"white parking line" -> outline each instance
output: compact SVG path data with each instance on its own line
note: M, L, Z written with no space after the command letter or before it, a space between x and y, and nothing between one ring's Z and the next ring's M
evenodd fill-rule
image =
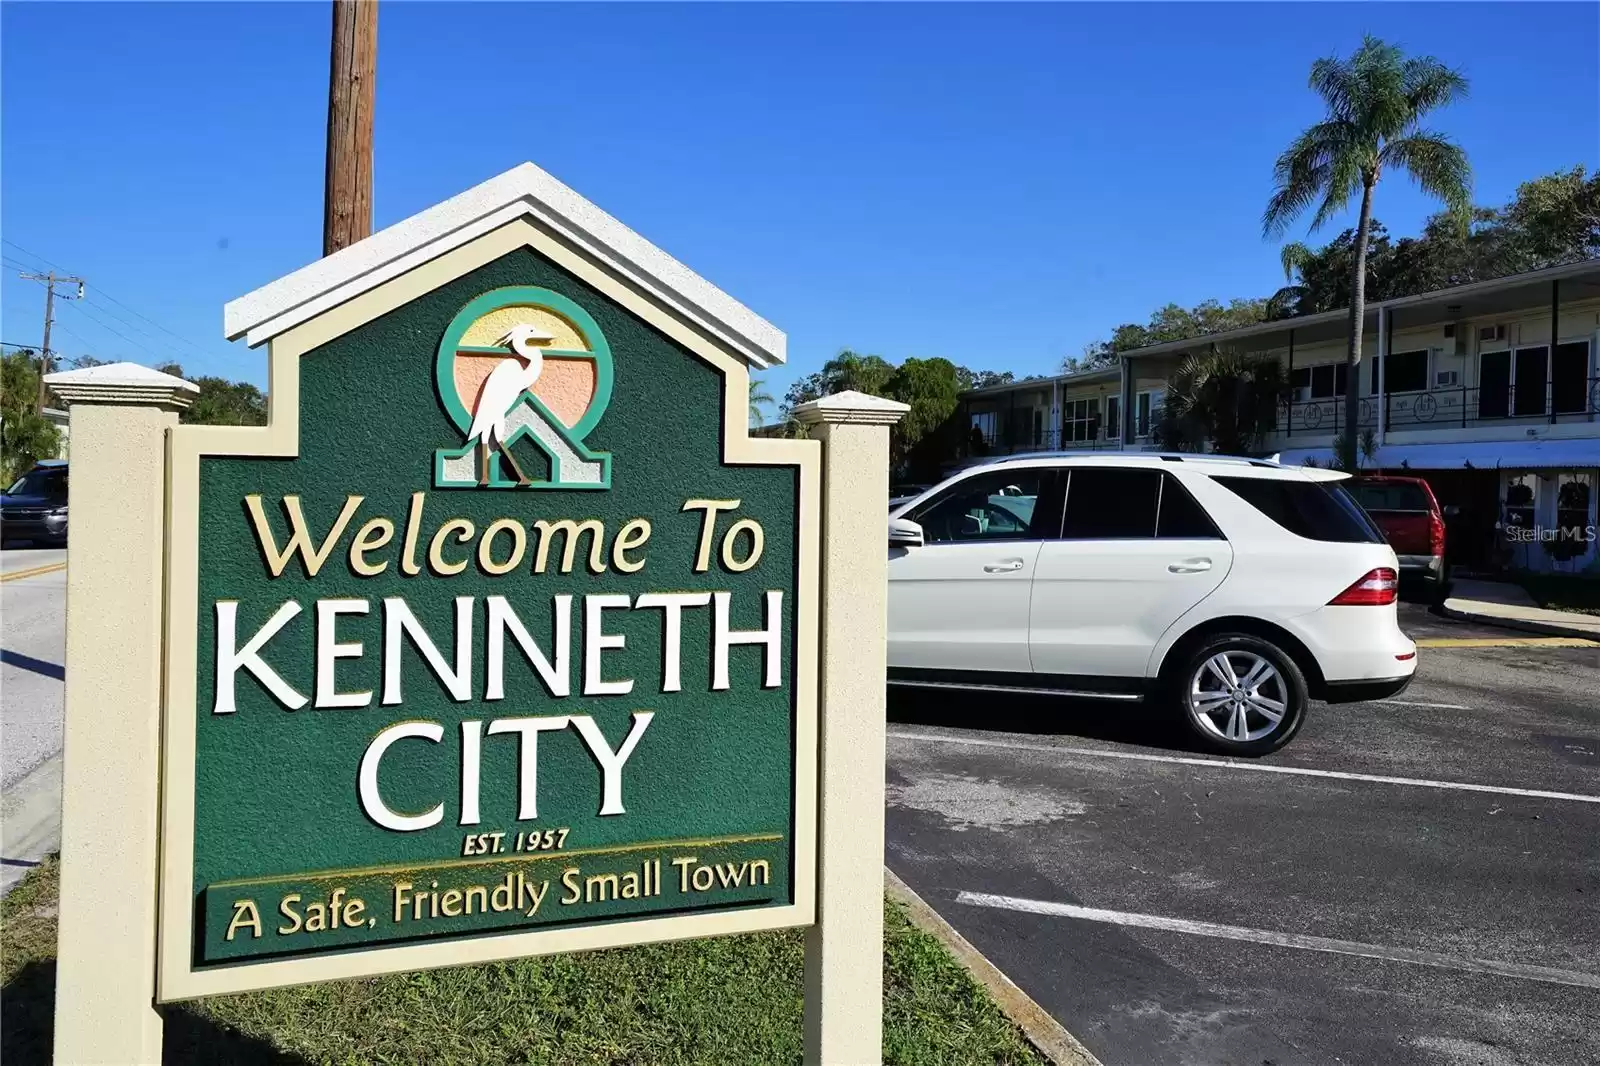
M1215 923L962 891L956 902L974 906L1077 919L1108 924L1261 944L1272 946L1360 957L1600 990L1600 975L1540 966L1463 958L1429 951L1262 930Z
M1463 705L1412 701L1393 699L1384 699L1373 702L1380 704L1435 709L1458 710L1465 711L1473 709Z
M1555 800L1594 804L1600 804L1600 795L1593 795L1458 782L1324 770L1311 768L1244 762L1223 758L1182 757L1140 752L1127 752L1067 746L897 731L889 731L889 739L1032 751L1044 753L1207 767L1294 776L1299 776Z

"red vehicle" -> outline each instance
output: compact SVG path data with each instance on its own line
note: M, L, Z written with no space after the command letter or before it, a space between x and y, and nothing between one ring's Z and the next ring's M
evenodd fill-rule
M1441 595L1445 588L1445 526L1443 513L1428 483L1424 479L1405 477L1363 476L1346 483L1348 489L1383 532L1398 557L1401 581L1421 582L1432 596Z

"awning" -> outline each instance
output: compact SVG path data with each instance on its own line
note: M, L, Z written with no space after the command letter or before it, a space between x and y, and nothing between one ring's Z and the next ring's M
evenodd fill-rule
M1362 469L1408 469L1431 470L1458 469L1600 468L1600 438L1389 445L1379 447L1374 461L1362 460ZM1268 458L1285 465L1304 465L1308 458L1326 466L1333 460L1333 449L1325 448L1288 449Z

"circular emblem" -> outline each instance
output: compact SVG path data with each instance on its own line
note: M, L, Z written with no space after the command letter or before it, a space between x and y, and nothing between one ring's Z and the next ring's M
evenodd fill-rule
M440 447L434 455L434 483L437 487L603 489L610 486L611 455L590 450L583 442L606 411L612 391L613 369L611 353L597 322L575 302L546 288L522 286L491 290L468 303L447 326L436 355L435 384L440 403L464 441L460 447Z

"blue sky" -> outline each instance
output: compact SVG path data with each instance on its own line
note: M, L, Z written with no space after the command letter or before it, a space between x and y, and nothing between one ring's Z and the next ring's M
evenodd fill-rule
M890 357L942 355L969 366L1039 373L1163 303L1267 294L1279 283L1276 245L1261 240L1258 223L1276 153L1320 112L1304 81L1313 58L1354 49L1365 31L1465 68L1473 96L1438 116L1436 126L1461 140L1474 163L1478 202L1502 203L1521 180L1600 157L1600 8L1592 4L1350 5L449 5L387 2L380 11L374 224L383 227L530 158L788 332L790 365L772 374L774 393L845 346ZM55 264L88 278L89 300L60 310L53 347L67 355L180 361L188 371L265 381L264 354L221 339L221 305L320 255L329 14L327 4L10 4L0 10L0 233L6 239L0 322L5 342L37 342L44 292L15 269ZM1396 234L1414 231L1432 207L1401 179L1380 186L1376 213Z

